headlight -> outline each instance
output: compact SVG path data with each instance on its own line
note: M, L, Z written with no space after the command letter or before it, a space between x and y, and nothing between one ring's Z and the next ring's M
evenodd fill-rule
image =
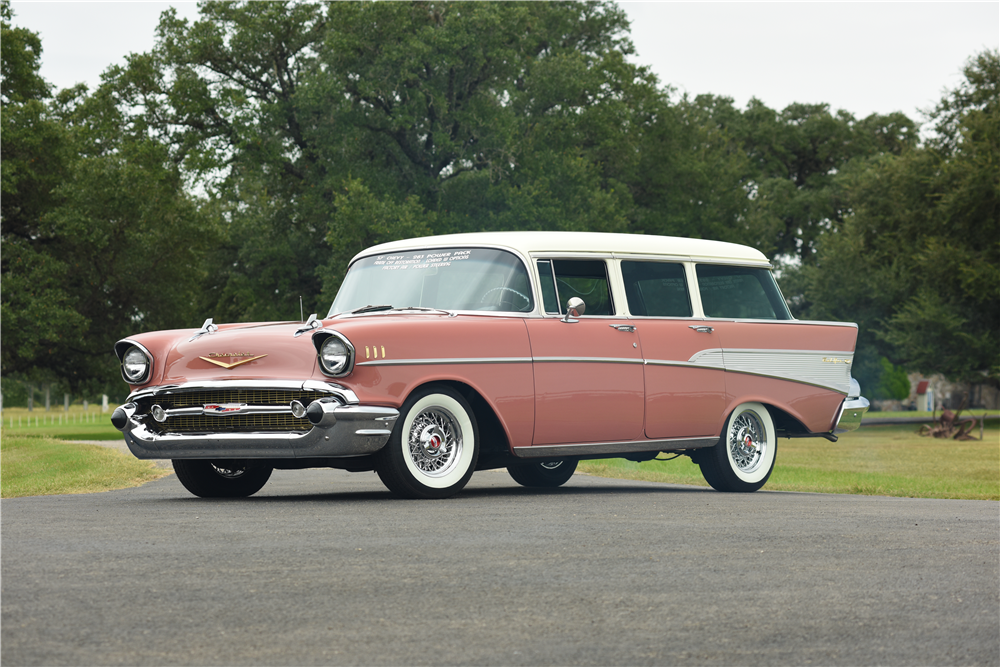
M146 354L136 346L131 346L122 357L122 371L125 380L131 384L140 384L146 377L150 368L150 361Z
M350 372L353 360L353 348L348 342L336 335L327 337L319 347L319 362L324 372L330 375L337 376L346 374Z

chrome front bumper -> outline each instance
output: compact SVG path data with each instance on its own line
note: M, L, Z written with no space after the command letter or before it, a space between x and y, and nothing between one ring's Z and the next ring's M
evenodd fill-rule
M337 458L363 456L380 450L386 444L399 413L395 408L342 403L346 400L357 400L349 390L331 386L335 391L328 393L329 398L312 401L310 419L313 427L308 431L288 431L193 433L171 433L168 427L158 425L156 432L145 423L151 418L149 414L138 414L139 406L131 400L115 410L111 420L122 433L130 451L139 459ZM149 390L141 393L145 398L154 393L205 387L205 383ZM129 399L140 397L139 391ZM215 389L224 383L213 383Z

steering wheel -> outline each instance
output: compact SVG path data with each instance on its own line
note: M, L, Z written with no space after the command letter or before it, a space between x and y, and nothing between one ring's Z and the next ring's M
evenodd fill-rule
M506 300L511 310L519 312L530 305L531 301L527 296L516 290L505 286L493 288L485 292L481 298L480 304L483 304L492 293L500 291L500 297L496 305L498 309L503 305ZM512 293L525 301L524 306L520 309L516 308L513 298L508 295L508 292Z

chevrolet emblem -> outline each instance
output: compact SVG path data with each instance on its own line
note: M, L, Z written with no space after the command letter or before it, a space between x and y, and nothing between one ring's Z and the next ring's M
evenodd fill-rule
M221 353L212 353L207 357L201 356L199 358L228 370L243 364L266 357L266 354L257 356L249 356L251 353L233 353L229 354ZM212 357L224 357L228 358L237 357L244 357L242 356L250 357L231 363L226 363L218 360Z

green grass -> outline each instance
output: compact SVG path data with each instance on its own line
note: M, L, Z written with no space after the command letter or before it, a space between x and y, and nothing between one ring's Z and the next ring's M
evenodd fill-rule
M775 469L764 489L774 490L910 497L1000 500L1000 424L988 421L983 440L961 442L918 436L913 425L870 426L842 435L837 444L821 439L779 439ZM672 461L635 463L621 459L582 462L578 470L592 475L660 482L706 486L699 469L687 456Z
M110 407L108 413L101 413L99 407L91 406L90 411L84 412L80 406L71 406L70 412L64 412L61 406L48 412L43 409L36 409L30 412L25 408L5 408L0 417L0 431L3 437L12 436L46 436L66 440L117 440L122 438L121 433L111 425L110 419L114 406Z
M168 475L168 470L155 468L151 462L139 460L102 446L60 441L46 436L3 435L0 445L2 460L2 474L0 478L0 497L7 498L42 495L89 493L132 487Z

